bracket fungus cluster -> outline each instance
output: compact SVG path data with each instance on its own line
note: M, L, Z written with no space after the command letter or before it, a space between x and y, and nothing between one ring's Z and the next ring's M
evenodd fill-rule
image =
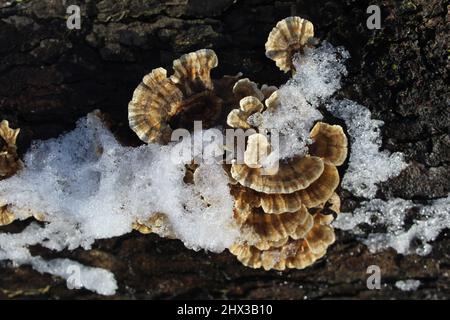
M337 214L340 208L339 199L335 191L339 183L339 176L336 166L342 165L347 153L347 139L341 127L318 122L311 131L311 137L314 141L308 155L280 161L277 169L272 172L270 168L265 172L262 166L264 155L270 147L265 136L257 133L249 137L246 152L250 153L246 158L251 160L241 164L232 164L230 174L238 183L232 186L232 191L236 200L234 214L242 230L241 240L229 249L244 265L257 268L284 270L286 268L295 268L300 269L308 266L325 254L328 246L334 242L334 232L330 224L332 215ZM258 147L253 146L258 141Z
M343 164L347 155L347 138L340 126L318 121L322 118L297 119L306 122L307 151L279 159L275 157L277 149L262 124L273 111L283 107L282 89L265 84L261 86L247 78L239 79L241 74L212 79L210 73L218 64L218 59L213 50L203 49L183 55L174 61L171 75L163 68L156 68L146 75L135 90L128 106L129 126L149 148L134 148L122 146L110 134L99 129L99 121L88 117L87 124L60 141L74 141L76 136L83 150L95 149L96 154L84 162L69 153L73 150L56 142L50 146L58 154L44 170L35 159L25 158L25 175L16 174L13 188L2 187L3 192L20 190L25 194L29 190L20 188L21 182L29 183L44 171L51 187L45 190L53 193L50 204L35 212L30 211L31 205L17 206L27 195L15 198L14 215L9 209L10 202L0 202L0 226L11 223L17 215L21 220L31 216L50 224L60 212L66 213L72 225L60 218L52 225L77 226L79 221L86 224L75 238L73 248L87 242L79 237L86 231L90 240L123 234L133 228L144 234L153 232L165 237L182 239L189 227L190 248L212 248L218 252L227 247L244 265L254 268L283 270L287 268L305 268L324 256L328 247L336 238L331 223L340 210L340 200L336 192L340 179L337 167ZM172 131L178 128L192 130L194 121L202 121L202 128L251 129L239 151L243 152L243 162L203 164L184 162L175 165L168 162L174 144L170 144ZM280 70L296 72L292 59L314 43L312 22L296 17L290 17L279 22L270 34L266 44L266 55L275 61ZM0 180L10 177L23 167L16 150L16 140L19 130L10 129L7 120L0 123ZM104 205L109 228L99 233L94 224L100 220L84 211ZM228 231L226 241L219 239L212 246L211 229ZM208 230L202 229L202 241L199 245L197 230L192 230L198 221L207 221ZM70 183L80 184L82 177L91 182L91 189L69 188ZM66 161L82 173L75 176L65 168ZM86 137L100 137L103 142L86 145ZM109 196L118 188L127 194L114 199ZM36 207L45 197L38 193L31 203ZM167 177L153 177L153 170L161 170ZM76 208L60 204L62 198L71 202ZM144 158L153 162L151 168L146 168ZM110 179L107 186L98 182L102 178ZM206 217L186 217L186 213L202 215ZM171 182L164 185L158 180L168 178ZM168 192L173 198L162 199ZM63 248L68 244L64 241L58 248ZM129 181L135 181L135 185L128 185ZM124 185L132 190L122 190ZM157 196L148 195L153 190ZM29 256L23 261L33 261ZM197 188L183 188L189 185Z
M267 156L273 150L270 142L259 127L262 111L275 109L280 105L278 87L265 85L261 87L247 78L240 79L229 77L226 98L217 91L210 77L210 70L218 65L217 58L213 51L204 49L184 55L173 63L174 75L167 77L166 70L159 68L152 71L135 91L129 106L130 126L144 142L167 143L173 125L190 128L189 122L193 120L207 120L209 125L220 124L220 114L225 110L231 110L226 116L226 125L236 129L255 129L254 133L247 138L242 163L234 163L226 168L230 177L230 191L235 200L233 217L241 232L239 239L229 250L245 265L254 268L275 269L296 268L300 269L309 266L325 254L328 246L334 242L334 232L330 224L340 209L339 197L335 192L340 180L336 167L345 161L347 154L347 138L340 126L317 122L310 132L311 143L308 153L281 160L276 168L266 165ZM314 29L312 23L299 17L289 17L279 22L269 35L266 45L266 55L274 61L283 72L296 71L292 62L295 54L302 54L305 46L311 46L314 42ZM153 227L138 224L136 229L148 233ZM195 183L195 168L188 169L187 173Z
M318 121L309 134L313 142L309 147L308 154L295 156L289 159L282 159L275 170L263 166L265 158L272 149L266 137L259 132L248 137L243 164L232 163L230 174L237 183L231 187L235 199L234 216L242 231L242 236L239 242L233 245L230 250L244 265L255 268L283 270L287 268L301 269L310 265L325 254L328 246L334 242L334 232L330 224L340 209L339 197L335 192L340 180L336 166L342 165L347 155L347 139L341 127ZM297 17L290 17L279 22L270 34L266 44L266 55L275 61L280 70L296 72L291 61L296 53L301 54L304 47L313 43L313 26L311 22ZM254 128L258 130L260 116L264 109L275 110L280 104L279 93L276 88L267 95L250 94L240 100L239 108L231 111L227 118L227 123L230 127L243 129ZM263 95L265 99L265 107L263 103Z

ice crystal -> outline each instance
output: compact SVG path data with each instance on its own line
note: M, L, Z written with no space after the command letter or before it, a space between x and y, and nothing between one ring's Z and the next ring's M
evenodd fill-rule
M374 198L378 189L377 183L386 181L390 178L397 176L407 165L404 161L402 154L397 152L391 154L386 150L380 151L381 143L381 133L380 129L383 124L382 121L371 118L371 113L367 108L349 100L335 101L327 105L327 109L336 117L345 121L350 138L351 149L348 168L342 180L342 187L350 191L356 196L368 198Z
M95 115L79 120L76 129L58 138L35 143L24 157L25 168L9 179L0 181L0 198L19 219L28 218L28 212L44 213L46 224L42 227L32 224L20 234L0 234L0 260L9 260L16 264L29 264L41 272L48 272L67 278L67 273L63 268L76 263L63 260L44 261L41 257L31 257L28 246L39 244L53 250L74 249L80 246L88 250L96 239L116 237L130 232L135 220L145 221L158 211L167 215L170 229L188 247L196 250L203 249L219 252L230 246L239 233L232 219L233 200L228 190L228 178L221 166L213 161L200 165L201 175L205 176L197 186L183 183L186 159L173 157L173 153L183 144L192 143L184 141L167 146L147 145L136 148L121 146ZM115 286L114 277L107 271L84 267L82 272L86 288L107 294L113 293ZM89 279L98 282L95 286Z
M358 236L368 247L371 252L377 252L387 248L392 248L401 254L406 254L415 253L421 255L426 255L430 253L432 248L430 242L434 241L443 230L450 227L450 195L449 197L435 200L427 205L415 204L411 201L402 199L393 199L386 201L379 199L375 199L364 202L352 213L341 213L333 224L335 228L346 230ZM363 227L370 227L371 230L384 230L370 233L365 232ZM409 217L412 221L412 225L407 223Z
M414 280L411 279L407 280L401 280L396 282L395 285L397 288L403 291L414 291L418 289L421 284L422 283L418 280Z
M320 103L328 98L340 88L342 75L347 73L344 63L349 56L348 52L340 47L336 48L327 43L323 43L320 47L312 49L306 49L304 54L295 57L294 64L297 71L292 78L278 90L279 106L274 110L269 109L262 113L262 117L258 121L262 130L276 131L279 135L279 157L282 159L304 154L308 151L307 145L313 143L308 134L315 122L324 118L318 109Z

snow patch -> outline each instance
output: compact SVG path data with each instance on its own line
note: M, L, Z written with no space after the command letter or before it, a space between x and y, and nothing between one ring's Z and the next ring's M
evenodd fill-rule
M349 52L342 47L333 47L329 42L324 42L317 48L306 48L303 55L296 54L293 61L294 66L297 71L294 75L292 80L288 81L288 85L295 85L309 103L315 106L332 96L337 90L341 88L341 80L343 76L347 76L348 72L344 64L346 60L350 58Z
M80 246L88 250L96 239L109 238L126 234L132 230L132 225L136 220L145 221L158 211L167 215L170 228L178 239L182 240L186 247L196 250L203 249L219 252L232 245L239 233L232 217L233 200L228 187L228 178L221 166L213 161L200 165L202 178L199 186L184 184L185 166L189 159L174 160L173 153L180 149L180 145L193 143L190 139L166 146L146 145L135 148L121 146L96 115L91 115L78 121L76 129L58 138L34 143L24 158L25 168L9 179L0 181L0 198L2 203L10 204L9 208L20 219L28 218L30 212L44 213L46 222L43 228L33 223L20 234L0 234L0 260L9 260L18 265L28 264L41 272L47 272L67 278L64 268L75 263L64 260L45 261L39 257L32 257L28 249L32 245L38 244L53 250L74 249ZM105 270L82 268L85 280L84 287L105 294L112 294L117 286L113 276Z
M303 55L297 55L294 59L294 65L297 71L289 81L278 89L279 105L275 110L267 109L258 120L261 131L276 131L279 135L279 148L278 152L280 159L290 158L297 155L305 155L308 150L307 146L313 142L308 135L314 123L324 118L318 109L320 103L327 99L341 87L341 77L347 73L344 63L349 56L348 52L341 47L336 48L326 42L317 48L307 48Z
M403 291L414 291L418 289L421 284L422 283L418 280L414 280L411 279L407 280L401 280L396 282L395 285L397 288Z
M350 138L350 143L351 149L348 168L342 180L342 187L348 190L357 196L372 199L374 198L378 189L377 184L396 176L407 167L402 154L398 152L391 154L388 150L379 151L382 142L380 129L384 122L380 120L371 119L371 113L367 108L349 100L335 101L327 105L327 109L332 115L345 121Z
M377 252L391 247L401 254L409 254L414 253L420 255L426 255L430 253L432 249L430 242L434 241L444 229L450 228L450 195L447 198L437 199L426 205L415 204L411 201L397 198L386 201L379 199L375 199L364 202L352 213L341 213L332 225L336 228L346 230L358 236L371 252ZM384 230L371 233L364 232L364 227L370 227L371 230ZM408 224L408 219L413 222Z

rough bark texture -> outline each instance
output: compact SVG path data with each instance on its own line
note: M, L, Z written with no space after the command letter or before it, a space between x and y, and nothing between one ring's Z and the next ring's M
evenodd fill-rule
M19 144L21 153L25 151L32 139L53 137L73 127L77 119L96 107L111 115L122 135L134 138L127 124L127 103L143 75L158 66L170 67L172 60L183 53L205 47L214 49L220 59L215 74L234 74L240 71L261 83L280 84L287 79L264 54L264 43L269 32L277 21L293 13L313 21L318 37L346 47L352 56L348 64L350 73L340 94L368 106L374 117L385 121L383 146L389 150L404 152L412 164L398 177L382 184L379 194L381 198L393 196L422 201L447 196L450 184L449 92L448 88L449 54L448 1L435 0L385 1L353 0L310 1L236 0L120 0L86 1L28 0L7 2L0 0L0 118L8 119L14 127L22 128ZM450 298L450 236L444 232L435 243L430 256L401 256L390 250L373 255L350 235L337 231L337 240L323 260L308 269L283 272L267 272L245 268L228 253L212 254L187 250L181 242L133 233L119 238L98 241L93 250L57 253L89 265L107 268L115 273L120 288L115 298L346 298ZM68 290L63 280L45 274L41 275L27 267L14 268L0 267L0 298L103 298L87 291ZM65 8L70 4L80 4L82 9L81 30L67 30ZM375 3L382 7L382 30L372 31L366 28L367 6ZM373 263L382 267L382 290L368 290L366 286L366 268ZM395 281L410 278L422 280L422 286L416 292L402 292L394 286ZM359 202L342 191L345 208L349 210ZM36 247L35 252L51 257L57 255ZM22 228L25 222L8 228L12 230Z

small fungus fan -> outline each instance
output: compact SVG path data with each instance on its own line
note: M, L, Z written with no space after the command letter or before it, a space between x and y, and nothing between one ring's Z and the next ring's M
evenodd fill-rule
M314 36L314 26L310 21L297 17L288 17L278 22L276 26L271 31L265 45L266 53L267 57L275 61L278 68L284 72L295 71L292 61L296 52L302 52L304 47L308 45Z
M143 78L142 82L135 90L128 107L128 115L130 127L144 143L153 143L166 144L170 141L172 130L176 128L192 129L194 121L201 121L204 128L212 127L221 115L224 102L227 96L232 96L232 88L238 77L224 76L221 80L213 81L210 76L210 71L218 65L218 58L212 49L202 49L184 55L173 62L174 75L168 77L165 68L157 68Z

